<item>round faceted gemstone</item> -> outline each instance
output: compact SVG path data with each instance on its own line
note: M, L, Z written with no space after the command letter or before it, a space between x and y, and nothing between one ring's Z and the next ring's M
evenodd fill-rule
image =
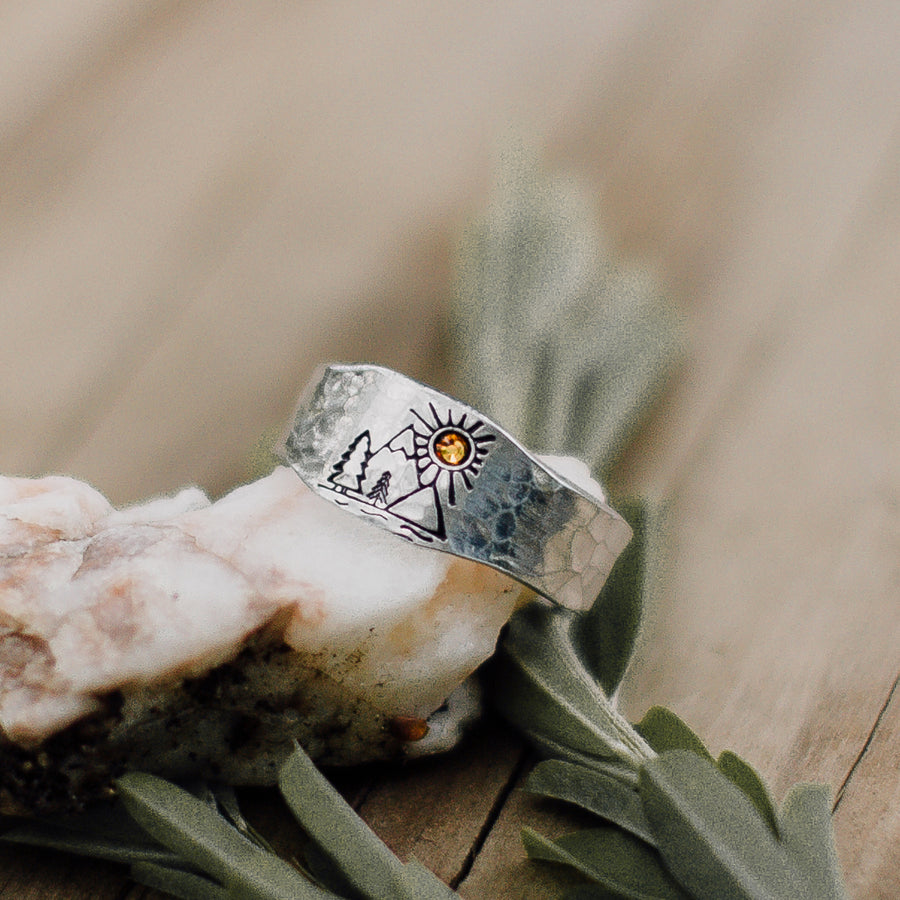
M471 447L469 440L466 436L454 430L449 430L437 436L434 441L433 446L434 452L439 461L448 466L454 467L463 464L467 459L470 453Z

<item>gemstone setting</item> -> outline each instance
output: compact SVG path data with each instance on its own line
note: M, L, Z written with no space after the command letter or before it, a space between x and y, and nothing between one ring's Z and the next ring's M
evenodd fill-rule
M472 453L472 444L469 437L456 428L450 428L435 433L432 439L431 447L433 460L439 465L448 468L457 468L466 464Z

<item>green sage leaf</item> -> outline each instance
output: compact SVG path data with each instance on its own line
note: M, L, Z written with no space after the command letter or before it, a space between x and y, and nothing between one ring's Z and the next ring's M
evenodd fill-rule
M655 841L643 811L640 796L635 786L625 783L615 776L598 770L559 760L547 760L538 764L529 776L525 784L525 791L575 804L607 820L653 846Z
M503 636L489 674L494 702L502 714L516 726L536 733L588 756L609 757L636 769L653 751L617 711L595 679L573 634L579 614L542 601L536 601L515 614Z
M320 772L301 748L297 747L281 768L278 779L279 789L296 819L320 848L337 866L350 885L366 897L404 897L403 864L369 828Z
M776 812L764 783L757 772L747 763L731 751L722 751L716 763L719 770L746 795L754 805L775 836L779 836L779 830Z
M244 837L206 803L167 781L145 773L128 773L117 781L117 790L128 812L149 834L236 894L249 900L333 900L334 895L315 886L280 858L261 849Z
M564 894L564 900L623 900L624 895L617 891L612 891L595 884L583 884L575 887Z
M643 503L617 503L617 508L633 529L633 539L619 557L596 601L588 612L577 619L573 629L573 636L579 647L584 664L608 696L612 696L618 687L629 664L640 625L642 610L643 579L645 566L647 513Z
M146 862L165 865L177 862L179 857L164 846L149 840L144 832L136 839L127 833L116 835L92 830L87 824L82 828L65 826L52 822L34 821L15 826L2 835L2 839L7 842L42 847L111 862L130 865L139 862Z
M132 866L131 873L133 880L149 888L172 895L180 900L230 900L235 896L224 887L200 875L147 862L141 862Z
M522 840L529 858L571 866L583 875L595 881L605 889L630 900L683 900L686 896L662 866L659 855L643 842L615 828L606 827L580 831L552 841L529 828L523 829Z
M560 691L559 686L542 679L542 673L527 670L528 662L511 656L494 659L489 670L494 676L492 701L501 714L525 736L531 738L540 750L574 761L589 759L621 760L631 767L636 776L638 765L630 756L623 759L617 754L618 744L614 734L611 741L604 729L592 720L586 703L570 703Z
M658 284L646 268L614 261L598 223L593 197L570 178L543 172L533 152L519 146L506 148L492 202L482 217L468 224L457 258L455 300L451 309L453 350L462 379L462 398L507 427L535 452L572 454L605 472L632 432L640 414L659 391L676 355L680 328L673 311L661 298Z
M430 870L415 859L411 859L404 867L404 878L407 889L407 896L416 900L459 900L459 895L453 891L436 877Z
M645 813L667 868L690 894L697 900L814 900L819 896L792 858L776 839L747 796L712 764L692 751L673 750L645 763L641 770L639 785Z
M519 727L519 732L524 737L536 748L542 756L548 759L558 759L588 768L605 772L623 782L636 788L638 781L637 769L632 765L627 765L608 756L599 756L576 751L552 738L533 730Z
M311 879L320 886L342 897L354 897L358 894L347 880L339 866L313 840L307 840L303 843L300 853L302 858L304 871L308 873Z
M635 726L635 730L643 737L656 753L660 754L672 750L687 750L712 763L715 761L703 743L690 727L673 712L663 707L655 706L649 709L641 721Z
M574 768L597 772L636 791L638 783L637 774L634 769L615 760L607 759L600 759L593 757L584 757L574 760L568 760L561 757L551 757L539 763L536 769L554 765L558 762L570 763Z
M161 844L155 841L137 824L120 803L102 804L80 813L42 819L14 820L11 825L0 837L7 842L39 846L112 862L128 864L143 861L165 864L178 862L179 857Z
M817 896L825 900L845 900L846 894L835 846L830 791L826 785L814 784L798 784L791 789L783 803L780 818L782 841L814 886Z
M373 832L318 770L299 745L280 769L278 783L279 789L296 819L328 858L334 863L353 890L369 898L391 898L395 900L445 900L456 895L430 872L416 863L405 866Z

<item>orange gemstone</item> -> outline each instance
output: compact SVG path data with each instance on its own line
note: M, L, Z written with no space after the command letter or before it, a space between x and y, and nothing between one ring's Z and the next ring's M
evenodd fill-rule
M470 449L469 441L462 435L452 430L441 435L434 443L434 451L439 459L449 466L458 466L468 457Z

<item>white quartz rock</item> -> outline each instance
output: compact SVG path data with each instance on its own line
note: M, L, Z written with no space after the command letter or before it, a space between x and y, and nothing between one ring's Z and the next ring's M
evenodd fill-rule
M224 559L244 574L259 596L274 600L291 612L284 631L284 641L298 652L328 657L346 689L366 696L384 712L425 717L436 708L457 684L491 654L499 630L512 613L522 590L520 585L488 567L411 544L333 506L310 492L290 469L281 468L267 478L237 490L208 510L180 517L175 523L195 539L199 547Z
M426 731L423 723L492 652L500 629L528 592L510 578L486 566L408 543L339 509L311 493L291 469L279 468L266 478L240 488L213 504L196 488L118 512L88 486L69 478L0 479L0 726L3 745L44 749L66 734L90 724L93 737L118 766L139 765L178 775L211 766L233 781L268 782L295 736L323 761L346 762L395 754ZM547 462L597 495L600 489L573 459ZM20 788L0 785L0 806Z

